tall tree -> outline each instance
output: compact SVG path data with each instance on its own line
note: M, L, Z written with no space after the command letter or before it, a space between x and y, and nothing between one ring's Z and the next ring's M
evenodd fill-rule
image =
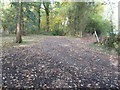
M41 2L39 2L38 7L38 32L40 30L40 26L41 22L40 18L41 18L40 12L41 6Z
M22 13L21 15L22 11L22 4L21 0L19 0L19 4L18 17L17 29L16 36L16 43L21 43L22 41L22 23L21 21L22 17Z
M70 35L78 35L76 34L81 35L82 38L82 33L84 30L87 24L89 9L88 11L88 6L90 8L87 4L86 2L78 2L80 3L73 2L71 5L71 6L68 11L68 15L67 13L68 17L68 31Z
M49 19L50 7L50 2L43 2L43 5L45 9L46 15L46 31L49 31Z

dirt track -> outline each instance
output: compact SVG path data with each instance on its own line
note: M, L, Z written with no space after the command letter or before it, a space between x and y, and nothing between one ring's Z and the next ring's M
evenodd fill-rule
M73 38L63 37L58 37L60 36L55 37L51 36L52 37L47 37L43 40L39 42L35 43L30 46L26 48L20 48L16 49L16 48L3 53L3 59L2 57L3 65L3 87L13 88L14 87L21 87L28 88L26 87L37 88L50 88L74 88L76 87L81 88L85 87L96 88L117 88L119 87L118 82L118 66L117 68L118 61L116 56L110 55L103 52L96 51L92 49L87 45L91 43L91 40Z

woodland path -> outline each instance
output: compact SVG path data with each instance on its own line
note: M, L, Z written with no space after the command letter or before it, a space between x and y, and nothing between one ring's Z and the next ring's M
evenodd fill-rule
M81 88L87 87L94 88L117 88L119 87L118 82L118 66L117 68L118 61L117 56L113 55L110 55L104 52L102 52L95 50L88 46L91 42L92 44L92 40L87 40L87 38L79 39L81 38L70 38L62 36L49 36L40 41L33 44L28 47L16 48L14 48L8 51L4 51L3 54L2 60L3 64L2 66L3 74L3 87L13 88L24 88L50 88L76 88L74 87Z

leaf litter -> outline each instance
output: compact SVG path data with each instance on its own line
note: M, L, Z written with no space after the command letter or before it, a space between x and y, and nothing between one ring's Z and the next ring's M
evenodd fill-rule
M3 87L9 87L7 88L16 87L25 88L29 87L34 88L77 88L75 87L81 88L85 87L94 88L119 88L118 77L118 73L117 60L117 56L110 55L103 52L96 51L90 48L89 45L92 42L82 39L78 39L65 37L61 36L56 38L57 37L50 36L45 39L34 44L29 47L13 48L12 50L6 51L3 52L2 61L3 62L2 67L2 73ZM115 65L110 63L112 62L110 61L115 62L117 63Z

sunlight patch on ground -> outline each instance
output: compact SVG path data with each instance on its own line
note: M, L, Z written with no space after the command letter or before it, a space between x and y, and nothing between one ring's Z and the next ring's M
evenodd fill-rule
M111 65L115 66L116 68L118 65L118 60L115 61L112 55L110 57L110 61Z
M62 46L65 46L66 47L70 45L66 44L62 44Z
M20 45L18 46L12 46L15 47L29 47L29 45Z
M18 47L27 47L34 42L37 42L43 38L45 37L42 35L33 35L23 36L22 38L23 42L19 44L15 43L16 38L15 35L8 35L3 37L2 38L2 42L0 42L0 46L1 48L5 48Z

